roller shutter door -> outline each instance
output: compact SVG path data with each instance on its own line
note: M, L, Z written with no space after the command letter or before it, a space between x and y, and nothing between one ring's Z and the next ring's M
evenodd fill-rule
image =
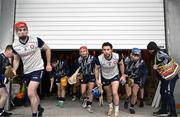
M100 49L103 42L108 41L112 43L115 49L130 49L134 47L138 47L142 49L145 49L148 42L151 41L156 41L161 47L165 48L165 41L164 18L164 11L163 0L17 0L16 7L16 21L24 21L28 23L29 29L29 33L34 36L37 36L41 38L49 45L51 49L78 49L82 45L87 45L91 49Z

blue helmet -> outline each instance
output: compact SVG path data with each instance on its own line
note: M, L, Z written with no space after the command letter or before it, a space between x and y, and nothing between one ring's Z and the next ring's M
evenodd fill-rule
M100 93L97 87L96 87L92 89L92 92L95 97L99 97L100 95Z
M132 54L141 54L141 50L138 48L133 48L131 51Z

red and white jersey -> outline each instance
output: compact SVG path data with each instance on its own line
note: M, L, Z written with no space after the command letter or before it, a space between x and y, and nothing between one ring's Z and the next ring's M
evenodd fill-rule
M21 43L19 39L15 39L14 43L13 44L13 48L16 54L19 55L23 63L24 74L27 74L32 72L35 71L44 69L44 64L43 60L41 56L41 48L43 47L44 43L40 38L34 37L29 36L28 38L29 38L26 43Z

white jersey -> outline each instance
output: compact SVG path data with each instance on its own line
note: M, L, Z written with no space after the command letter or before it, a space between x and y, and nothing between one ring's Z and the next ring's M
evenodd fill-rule
M36 38L29 36L29 40L24 44L19 41L19 39L15 39L14 43L13 44L13 48L15 52L19 55L23 63L24 74L27 74L32 72L35 71L44 69L44 63L41 56L41 49L38 45L38 40L37 36Z
M115 53L112 53L112 58L109 60L105 59L104 54L99 55L98 57L101 68L101 71L103 78L108 79L110 79L118 75L119 75L119 71L118 66L119 61L120 57L119 59L119 54Z

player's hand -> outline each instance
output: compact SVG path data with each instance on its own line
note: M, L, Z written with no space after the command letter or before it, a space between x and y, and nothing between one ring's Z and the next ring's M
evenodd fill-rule
M120 77L120 81L126 81L126 78L127 76L128 75L124 74Z
M12 71L15 77L17 75L16 71L13 67L12 70Z
M79 80L83 79L83 77L81 73L78 73L77 76L77 80Z
M96 80L96 84L98 88L101 84L102 85L99 80Z
M120 78L119 80L122 86L123 85L126 83L126 79L127 75L125 74L123 74Z
M153 65L153 69L156 70L158 69L158 66L157 65Z
M51 94L52 91L53 85L52 87L50 87L49 91Z
M50 71L48 72L52 71L52 67L51 64L47 64L46 69L46 71Z

